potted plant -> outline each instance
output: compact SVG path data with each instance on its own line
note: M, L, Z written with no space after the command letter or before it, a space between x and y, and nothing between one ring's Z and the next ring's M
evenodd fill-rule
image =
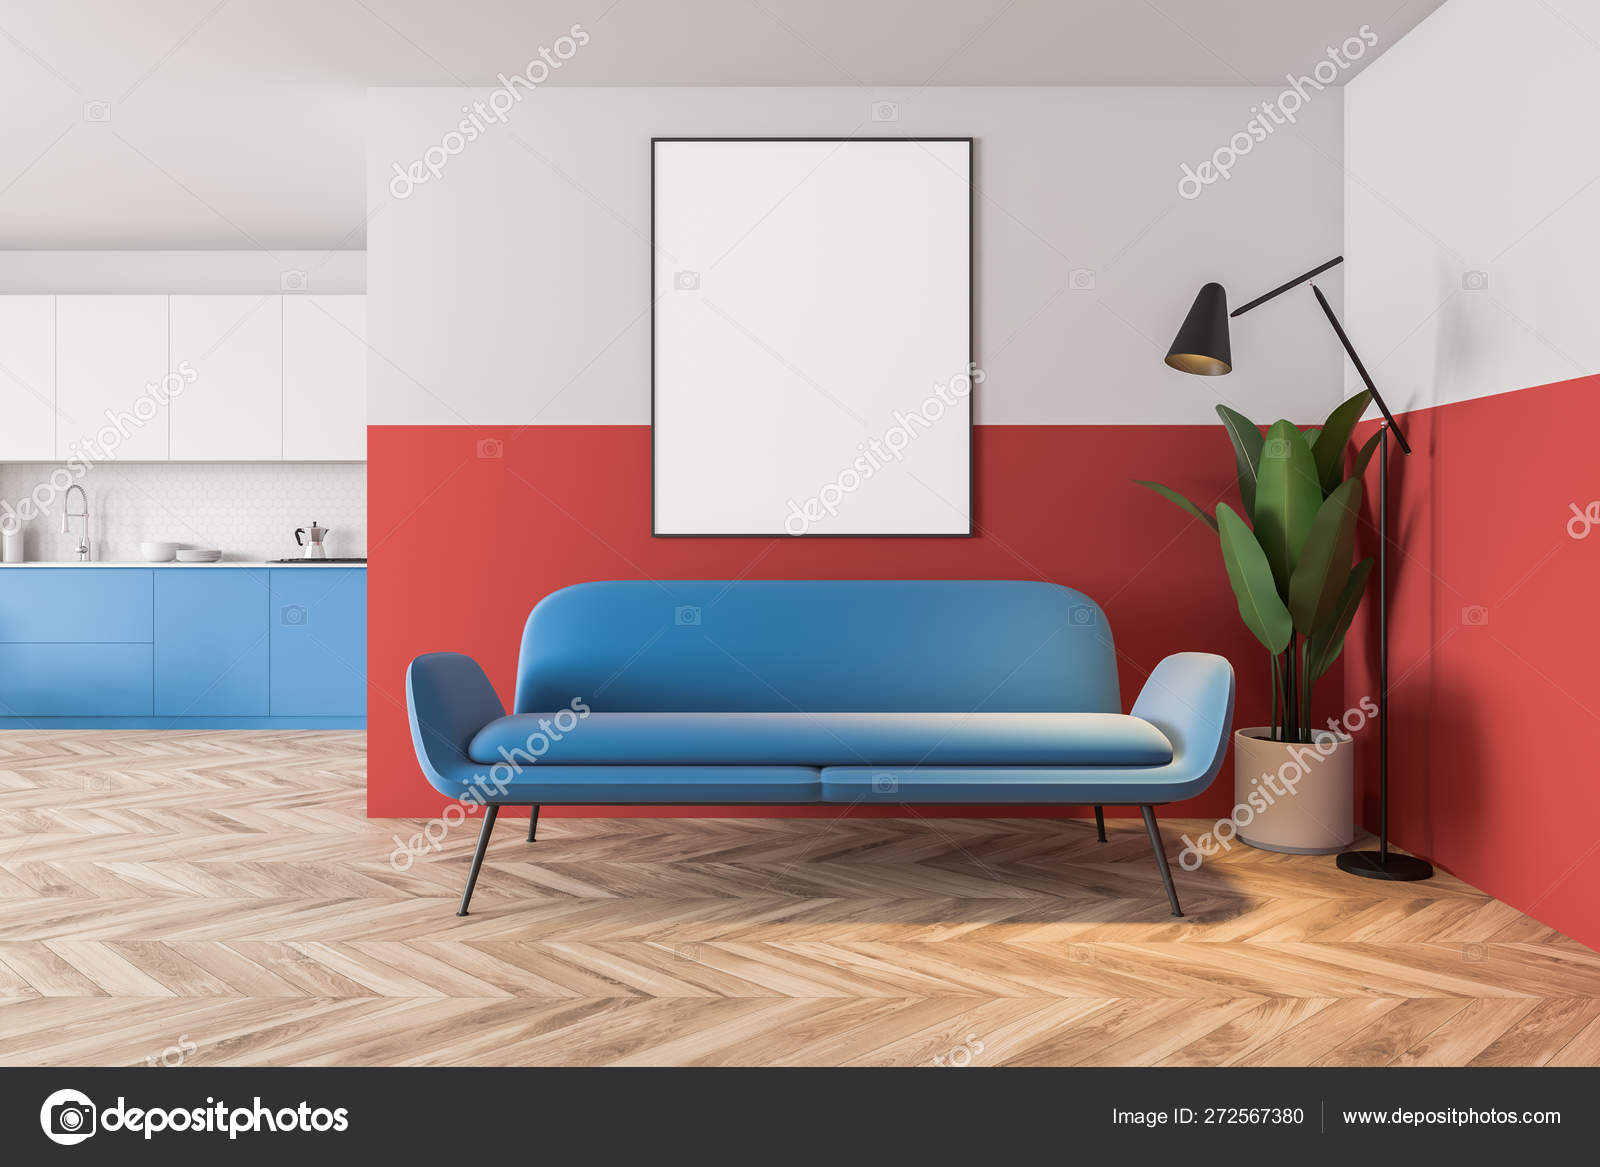
M1273 725L1240 729L1235 732L1235 831L1242 840L1261 849L1316 854L1342 851L1353 839L1353 755L1347 730L1359 727L1336 719L1321 724L1313 719L1313 687L1340 655L1347 630L1362 599L1374 561L1370 557L1352 565L1357 521L1363 497L1362 476L1379 442L1376 434L1358 452L1346 475L1345 453L1353 429L1369 403L1370 393L1364 390L1339 405L1320 428L1301 430L1287 420L1276 421L1265 434L1245 416L1220 404L1216 408L1235 450L1242 515L1223 502L1212 516L1178 492L1156 482L1139 482L1205 522L1218 535L1224 564L1244 624L1268 651L1273 684Z

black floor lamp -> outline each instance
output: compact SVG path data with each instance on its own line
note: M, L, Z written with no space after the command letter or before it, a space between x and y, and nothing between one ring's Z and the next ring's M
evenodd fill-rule
M1323 293L1313 284L1311 290L1382 414L1379 453L1379 537L1378 568L1379 610L1379 740L1380 848L1376 851L1347 851L1336 857L1339 868L1349 873L1370 878L1404 881L1427 879L1434 873L1431 864L1417 857L1390 853L1388 834L1388 729L1387 510L1388 439L1391 432L1403 453L1409 455L1412 449ZM1232 372L1229 321L1310 280L1344 261L1340 255L1228 313L1222 285L1210 282L1200 290L1165 359L1168 365L1185 373L1215 376Z

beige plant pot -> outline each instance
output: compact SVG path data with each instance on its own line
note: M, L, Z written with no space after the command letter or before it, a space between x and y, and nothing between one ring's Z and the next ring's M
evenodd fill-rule
M1346 850L1354 840L1354 745L1350 737L1325 730L1316 732L1314 745L1273 742L1269 726L1238 729L1234 735L1235 801L1234 819L1239 840L1259 849L1296 854L1326 854Z

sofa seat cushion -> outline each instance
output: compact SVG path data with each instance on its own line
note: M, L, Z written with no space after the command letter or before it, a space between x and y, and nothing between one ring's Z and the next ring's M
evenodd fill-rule
M830 803L1025 805L1162 804L1190 797L1205 790L1210 778L1187 773L1180 767L1169 765L1149 768L1088 766L1077 768L1000 767L829 767L821 770L822 801Z
M687 766L541 765L517 767L485 766L480 780L467 784L484 803L572 805L704 805L809 804L821 802L820 773L816 768L789 766Z
M474 735L467 750L473 762L572 766L589 765L891 766L895 765L1152 767L1171 762L1172 744L1152 723L1128 715L1085 713L666 713L594 712L563 734L554 728L552 714L519 714L495 719Z

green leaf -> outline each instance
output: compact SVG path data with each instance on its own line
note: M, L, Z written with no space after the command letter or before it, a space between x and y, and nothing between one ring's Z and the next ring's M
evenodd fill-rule
M1238 603L1240 614L1247 627L1270 652L1276 654L1285 651L1293 632L1292 619L1277 591L1268 560L1254 533L1226 503L1218 505L1217 516L1224 563Z
M1361 603L1374 560L1368 556L1353 568L1340 594L1333 618L1309 641L1307 647L1312 679L1320 678L1341 654L1348 629Z
M1294 565L1324 498L1313 454L1299 430L1291 422L1280 420L1271 427L1262 446L1254 516L1257 538L1267 557L1281 597L1286 597Z
M1138 484L1155 492L1204 522L1215 532L1218 527L1217 520L1181 494L1159 483L1143 480L1133 480Z
M1296 629L1301 635L1310 637L1332 618L1343 586L1349 575L1363 486L1359 479L1349 479L1340 484L1319 508L1294 568L1289 587L1288 606Z
M1324 492L1329 495L1342 479L1345 448L1355 427L1371 400L1370 390L1363 390L1343 402L1331 412L1323 428L1324 439L1314 450L1319 479Z
M1359 479L1363 477L1368 465L1382 438L1382 432L1380 428L1363 446L1356 455L1351 471L1350 477Z
M1313 427L1302 431L1308 445L1315 451L1316 444L1318 437L1324 432L1319 428Z
M1254 515L1259 463L1263 442L1259 427L1243 415L1219 403L1215 408L1235 449L1239 490L1245 513Z

